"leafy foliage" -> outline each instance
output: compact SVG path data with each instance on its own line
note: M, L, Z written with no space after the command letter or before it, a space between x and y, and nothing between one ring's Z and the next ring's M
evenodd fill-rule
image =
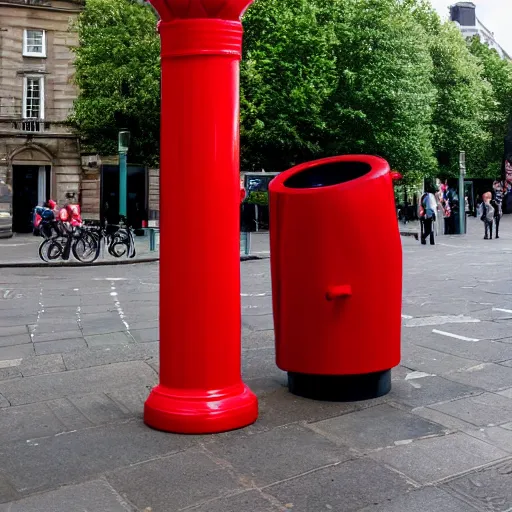
M84 149L109 155L117 153L117 134L120 129L127 128L132 132L132 142L130 148L130 161L144 163L154 163L158 157L160 93L160 65L159 61L160 43L156 28L156 16L148 5L141 5L128 0L87 0L86 6L77 23L80 45L76 50L76 72L75 79L80 91L71 120L78 130L84 142Z
M306 160L343 153L369 153L381 155L412 184L422 177L456 174L459 150L466 150L469 173L475 177L498 176L503 152L503 140L512 117L512 64L475 39L467 43L453 24L441 21L427 0L256 0L244 17L244 53L241 65L241 141L243 170L280 171ZM155 29L155 16L151 8L133 0L89 0L77 24L81 46L77 49L76 80L80 90L72 120L82 136L86 148L108 154L116 151L118 129L127 127L132 133L131 160L153 164L158 158L160 78L159 63L159 41Z

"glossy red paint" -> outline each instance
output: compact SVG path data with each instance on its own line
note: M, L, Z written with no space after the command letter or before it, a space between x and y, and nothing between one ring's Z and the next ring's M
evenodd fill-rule
M357 375L389 370L400 363L402 280L402 250L396 215L392 178L387 161L377 157L348 155L300 165L276 177L270 184L270 224L273 301L277 365L284 371L315 375ZM322 179L313 178L316 171L324 174ZM348 170L357 161L357 169ZM340 178L338 184L333 176L338 174Z
M239 230L240 186L239 167L239 61L241 57L242 29L239 17L252 0L150 0L161 16L159 28L162 44L161 198L160 227L160 383L152 391L145 404L144 422L155 429L179 433L198 434L226 431L247 426L257 419L258 409L257 398L241 381L240 237Z

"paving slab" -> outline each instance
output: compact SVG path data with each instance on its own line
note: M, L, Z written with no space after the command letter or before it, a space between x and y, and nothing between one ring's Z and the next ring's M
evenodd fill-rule
M159 339L159 328L155 327L151 327L144 329L130 329L130 334L136 342L142 343L158 341Z
M6 476L0 472L0 504L9 502L18 499L19 495Z
M52 354L48 355L40 355L33 357L23 358L18 368L24 377L28 377L38 375L50 373L58 373L66 370L61 354Z
M229 435L216 437L207 446L208 451L212 452L217 458L225 460L231 464L239 474L243 474L244 478L260 487L298 475L331 464L347 460L354 456L347 446L342 446L332 443L324 437L298 425L289 425L266 432L250 435Z
M380 503L366 507L357 512L461 512L470 512L476 510L465 502L443 490L433 487L427 487L422 489L413 491L395 498L388 502Z
M450 401L455 399L482 393L482 389L448 380L444 378L436 376L427 376L422 378L412 378L408 380L402 380L394 381L390 396L393 400L404 404L411 407L416 407L425 406L441 402Z
M61 398L43 402L46 405L65 427L64 431L72 431L93 426L93 423L87 418L84 415L68 398Z
M0 337L3 337L15 335L28 334L28 329L26 325L19 325L11 326L7 327L2 325L0 328Z
M0 347L19 345L30 343L32 341L28 332L22 334L10 335L0 337Z
M244 316L242 319L242 324L248 328L253 331L267 331L274 328L273 320L273 316L270 314L266 314L264 315Z
M89 348L99 347L113 345L125 345L135 342L128 332L114 332L110 333L98 335L85 335L85 340Z
M465 433L503 450L512 453L512 431L502 426L500 427L489 427L465 430Z
M225 496L244 489L242 483L222 464L216 463L203 452L193 449L168 457L163 458L116 471L108 474L107 479L117 492L136 506L140 511L150 507L151 512L164 512L175 511L216 498Z
M371 454L372 458L388 465L421 484L430 484L498 460L506 458L509 454L505 451L460 432L454 434L416 441L409 444L385 449Z
M106 471L110 471L177 452L190 446L195 442L193 437L170 435L149 429L138 420L68 432L61 435L33 439L28 444L26 440L0 445L0 457L4 471L20 495L55 489L61 486L94 478ZM193 480L189 479L186 485Z
M461 477L448 483L445 487L465 498L470 503L482 510L497 512L506 512L511 510L512 506L512 487L511 483L512 465L512 461L508 461L472 474Z
M496 341L483 340L478 342L471 342L434 334L424 337L412 339L412 342L425 348L436 350L452 355L482 362L500 362L505 360L512 359L512 344Z
M82 338L82 332L78 327L72 330L67 331L49 332L51 333L46 332L44 333L36 331L32 336L32 341L36 343L40 342L44 342L62 340L71 339Z
M454 372L447 376L448 379L465 384L475 386L490 391L500 391L512 387L512 368L491 363L484 363L463 371Z
M306 399L290 394L286 388L279 386L279 388L274 392L264 396L259 400L259 418L254 427L262 430L293 423L300 421L313 422L334 417L357 410L361 407L356 403L344 403L320 402Z
M400 443L407 442L427 436L438 435L445 431L441 426L404 411L394 408L387 404L383 404L342 416L322 421L314 424L315 429L326 434L330 437L339 439L341 443L359 450L372 450Z
M35 354L34 348L33 344L22 344L24 345L6 346L0 347L0 362L3 361L12 360L32 356L36 355Z
M122 389L109 392L106 394L124 413L134 417L142 418L144 404L149 394L149 390L142 390L140 387L134 386L132 387L126 387Z
M140 361L118 363L107 366L102 366L86 369L70 371L59 373L57 379L54 374L42 375L20 379L13 379L0 382L0 393L14 405L19 405L54 399L85 392L89 393L110 391L123 388L123 387L136 385L152 387L156 384L156 377L152 369L146 364Z
M38 355L52 354L56 354L60 355L67 352L72 352L81 349L88 348L84 338L80 337L81 338L62 339L51 341L42 342L34 343L35 353Z
M67 354L63 354L65 365L68 370L75 370L118 363L122 363L141 360L149 360L158 358L158 343L150 342L152 343L120 345L105 347L96 347Z
M483 427L503 424L512 421L512 400L503 396L491 393L485 393L480 395L456 400L448 403L433 405L429 408L439 411L477 426Z
M115 318L116 317L105 320L98 321L96 320L90 320L82 319L81 323L83 335L86 337L91 337L99 335L104 335L112 333L115 333L126 330L126 326L124 325L119 317Z
M245 380L246 379L258 378L267 376L279 379L287 379L287 374L278 368L275 361L275 352L274 348L260 348L262 349L244 350L242 356L242 374Z
M8 366L4 368L0 368L0 381L15 378L22 377L22 375L18 365L14 366Z
M245 332L242 338L242 348L245 349L272 348L275 346L275 338L273 329L267 330L254 332L250 331Z
M428 327L424 327L414 328L416 336L421 337L424 335L421 331L425 331L425 335L429 336L433 329L450 332L449 333L473 339L484 340L496 340L510 336L510 332L511 326L510 322L505 322L481 321L479 322L458 323L438 325L432 325ZM477 319L478 313L472 313L469 318Z
M406 366L415 370L426 372L438 375L449 374L464 369L474 367L482 363L480 361L454 356L438 351L421 347L419 346L405 343L402 347L402 359L401 363Z
M327 510L349 512L356 511L370 504L383 502L391 499L411 489L412 485L402 476L369 459L360 459L343 463L324 469L265 488L265 492L276 498L294 512L306 512Z
M198 512L283 512L283 508L272 503L271 500L267 499L261 491L257 490L251 490L233 496L217 499L206 503L198 507L191 509Z
M39 494L36 496L13 502L7 505L0 505L0 512L72 512L76 511L97 512L133 512L133 508L128 504L109 486L107 482L100 480L96 480L77 485L67 486L57 490Z
M121 409L118 404L105 394L94 393L82 396L77 396L69 397L69 401L94 425L99 425L125 419L131 416L126 410Z
M0 443L6 443L17 440L24 440L51 435L64 431L65 427L44 403L33 404L6 408L1 411L0 416Z

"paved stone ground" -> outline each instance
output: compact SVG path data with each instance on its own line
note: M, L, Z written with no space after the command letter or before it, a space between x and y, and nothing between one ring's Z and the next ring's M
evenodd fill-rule
M191 509L203 512L273 512L289 510L300 512L428 512L510 511L512 506L512 259L512 219L505 219L500 241L482 241L480 222L471 222L469 237L440 239L437 247L421 246L411 238L404 238L405 274L402 366L394 370L393 391L385 398L366 402L345 404L315 402L291 396L285 386L285 374L274 366L269 259L242 263L243 289L243 376L260 398L260 418L256 424L244 430L213 436L177 436L154 431L142 425L142 403L157 379L158 299L158 263L110 267L49 269L2 269L0 276L0 512L171 512Z

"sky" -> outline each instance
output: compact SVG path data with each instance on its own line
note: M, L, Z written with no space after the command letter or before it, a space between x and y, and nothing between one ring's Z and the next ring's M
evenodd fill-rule
M497 42L510 54L512 54L512 34L510 30L512 15L512 0L471 0L477 5L477 16L484 25L492 32L494 32ZM456 3L458 0L430 0L432 4L445 19L448 15L448 7Z

